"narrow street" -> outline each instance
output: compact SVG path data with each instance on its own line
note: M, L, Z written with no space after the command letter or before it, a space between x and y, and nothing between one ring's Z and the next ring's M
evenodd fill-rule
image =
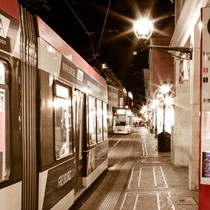
M170 152L160 153L157 152L157 139L154 138L154 134L150 134L148 130L143 127L135 127L130 135L110 135L109 142L110 151L109 152L109 166L108 171L101 182L94 190L94 191L78 209L83 210L142 210L198 210L198 191L190 191L188 188L188 172L187 168L181 167L174 167L171 163Z

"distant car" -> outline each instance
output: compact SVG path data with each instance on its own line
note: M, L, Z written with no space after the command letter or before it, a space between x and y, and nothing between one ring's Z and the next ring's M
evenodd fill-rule
M140 121L139 124L140 127L144 127L145 126L145 122L144 121Z
M135 126L135 127L139 125L139 123L140 122L137 121L133 122L133 126Z

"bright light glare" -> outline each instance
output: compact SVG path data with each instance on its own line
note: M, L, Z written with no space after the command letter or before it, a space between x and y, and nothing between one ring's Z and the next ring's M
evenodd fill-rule
M145 104L142 108L142 112L146 112L147 110L147 106Z
M55 107L53 108L57 109L61 107L67 107L71 106L71 101L66 99L56 98L55 99L55 100L51 102L51 107Z
M153 30L153 25L151 21L147 19L141 19L137 21L136 21L133 26L134 31L136 36L137 36L137 38L145 39L149 39L152 34Z
M160 100L156 99L152 101L153 106L156 107L159 105L159 101Z
M5 67L3 63L1 61L0 64L0 83L3 84L5 83Z
M165 94L170 91L170 86L168 84L164 84L160 87L160 91L164 94Z
M203 27L203 23L201 22L199 22L199 30L201 31Z
M173 99L171 97L167 97L166 99L165 97L165 103L168 105L172 105L173 103Z

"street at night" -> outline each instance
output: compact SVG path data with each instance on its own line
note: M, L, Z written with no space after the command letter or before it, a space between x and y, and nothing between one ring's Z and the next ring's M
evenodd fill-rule
M158 153L157 144L157 139L144 127L134 127L132 133L128 135L109 135L109 151L108 155L109 159L109 165L108 170L94 189L94 191L85 197L86 200L81 201L71 209L89 210L93 209L98 210L107 209L114 210L157 210L197 210L198 206L198 191L190 191L188 188L188 171L186 167L174 167L171 162L171 152L164 152Z

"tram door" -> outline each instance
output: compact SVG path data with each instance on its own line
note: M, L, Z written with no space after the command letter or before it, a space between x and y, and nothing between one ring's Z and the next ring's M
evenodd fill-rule
M81 91L77 90L75 90L74 97L74 109L75 117L74 115L75 123L74 127L75 129L75 148L76 166L76 190L79 190L81 187L82 189L82 180L83 162L83 143L84 127L85 124L84 119L85 119L84 116L85 104L84 95Z

